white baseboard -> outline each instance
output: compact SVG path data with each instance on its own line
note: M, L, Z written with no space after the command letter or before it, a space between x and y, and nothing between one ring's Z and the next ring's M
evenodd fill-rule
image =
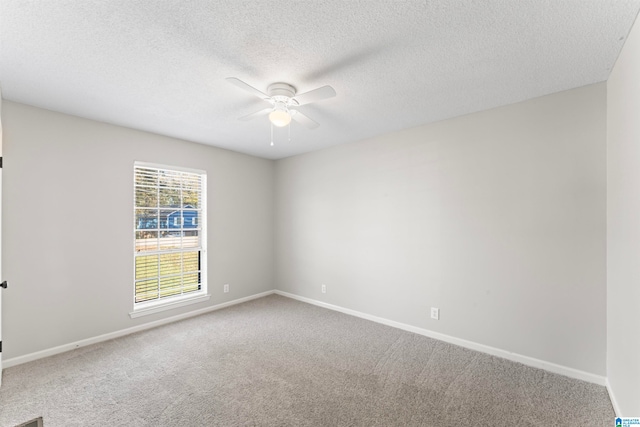
M270 295L274 293L286 297L368 320L453 344L538 368L551 372L600 385L606 387L617 415L620 415L620 411L607 379L601 376L496 348L406 324L349 309L282 291L272 290L197 310L143 324L133 327L93 337L13 358L3 361L2 367L7 368L82 347L120 337L173 322L192 317Z
M286 292L275 290L276 294L361 318L432 338L452 344L478 351L533 367L545 370L554 373L604 386L606 385L606 377L545 361L485 345L447 335L421 328L364 313L293 294Z
M607 377L606 382L606 388L613 407L616 417L621 417L623 416L620 409L608 379Z
M106 341L159 326L199 315L267 296L273 294L275 291L268 291L242 298L174 316L143 324L129 328L85 339L32 353L5 360L2 364L2 368L7 368L57 354L65 352L93 344Z

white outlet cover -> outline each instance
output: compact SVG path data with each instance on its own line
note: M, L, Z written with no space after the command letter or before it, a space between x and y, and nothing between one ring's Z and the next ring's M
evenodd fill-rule
M437 320L439 320L439 309L437 308L432 307L431 310L431 318Z

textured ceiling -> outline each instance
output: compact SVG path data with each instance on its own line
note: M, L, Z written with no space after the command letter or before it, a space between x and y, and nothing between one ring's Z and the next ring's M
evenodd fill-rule
M606 80L639 10L640 0L427 0L419 1L359 0L323 1L121 0L0 0L0 83L4 99L273 159L281 158ZM275 133L275 147L269 146L269 122L265 116L245 123L236 119L269 105L224 80L232 75L263 91L273 82L283 81L294 85L300 93L328 84L337 91L337 97L300 107L301 111L321 124L313 131L292 123L290 143L282 130Z

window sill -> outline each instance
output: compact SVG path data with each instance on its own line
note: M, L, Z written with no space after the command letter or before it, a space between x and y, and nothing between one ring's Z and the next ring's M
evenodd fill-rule
M170 301L153 303L152 305L145 306L135 309L134 307L134 311L129 313L131 318L135 318L160 312L188 305L206 301L210 299L210 294L199 294L197 295L192 295L184 297L175 298Z

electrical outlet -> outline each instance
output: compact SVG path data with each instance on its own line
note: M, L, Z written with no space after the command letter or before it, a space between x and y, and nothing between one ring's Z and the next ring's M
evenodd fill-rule
M326 286L327 285L323 284L321 286L321 291L322 293L326 293Z
M437 320L439 320L439 308L431 307L431 318Z
M224 284L223 288L223 292L226 293L230 292L229 291L229 284Z

